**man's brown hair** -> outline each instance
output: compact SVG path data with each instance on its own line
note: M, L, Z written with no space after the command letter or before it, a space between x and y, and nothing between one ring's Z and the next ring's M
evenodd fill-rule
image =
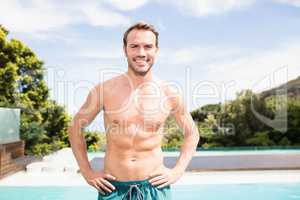
M143 22L139 22L135 24L128 28L124 34L123 39L123 44L125 48L127 45L127 37L130 32L135 29L140 30L146 30L150 31L154 33L156 38L156 42L155 43L156 47L158 47L158 38L159 34L155 29L153 25Z

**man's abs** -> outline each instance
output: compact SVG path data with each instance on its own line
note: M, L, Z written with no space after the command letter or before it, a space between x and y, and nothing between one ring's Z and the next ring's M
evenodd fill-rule
M150 173L159 168L163 166L163 156L161 148L161 135L155 135L154 137L150 137L142 138L137 135L135 139L124 135L117 138L107 137L108 142L104 162L104 172L109 173L114 176L120 181L135 180L142 180L146 178Z

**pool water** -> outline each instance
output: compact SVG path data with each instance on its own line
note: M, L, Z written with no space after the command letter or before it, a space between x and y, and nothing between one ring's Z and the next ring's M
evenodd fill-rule
M300 183L290 183L286 184L221 184L213 185L209 184L201 185L172 185L172 192L173 200L239 200L300 200ZM0 187L0 200L78 200L97 200L97 191L90 187L56 187L50 186L48 187Z

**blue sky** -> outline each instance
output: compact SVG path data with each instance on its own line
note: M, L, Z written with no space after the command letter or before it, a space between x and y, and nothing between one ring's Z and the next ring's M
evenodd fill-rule
M141 20L151 23L157 28L160 34L159 41L160 53L153 68L155 74L163 79L171 81L178 85L184 96L188 109L192 110L204 104L220 102L234 98L237 91L248 88L258 91L270 88L300 75L299 53L300 49L300 0L294 0L187 0L143 0L61 1L44 1L38 0L18 1L0 0L0 23L10 30L9 38L17 38L25 43L45 62L47 82L51 90L51 96L66 107L72 116L79 108L85 99L88 92L96 83L103 80L100 75L106 69L116 71L112 73L105 72L104 80L127 70L127 63L122 51L122 35L129 25ZM101 113L91 125L89 129L103 130L102 121Z

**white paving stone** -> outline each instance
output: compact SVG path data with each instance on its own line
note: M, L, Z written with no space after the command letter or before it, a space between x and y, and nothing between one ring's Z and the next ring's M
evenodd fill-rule
M0 186L89 186L79 172L78 174L79 169L71 149L70 148L66 148L44 157L42 161L29 164L26 168L26 171L22 171L0 180ZM261 170L259 171L214 171L192 172L187 172L173 185L186 185L217 184L235 184L268 183L300 183L300 170ZM87 154L90 161L97 157L103 157L105 153L102 152L98 153ZM211 152L204 152L197 152L195 156L204 156L217 155ZM163 156L179 156L179 152L165 152ZM265 151L264 153L268 152L273 153L281 153L281 151ZM230 155L230 152L226 152L222 155ZM299 150L294 152L299 153ZM251 154L256 153L252 151ZM248 152L241 152L244 154Z
M300 183L300 170L273 170L269 171L240 171L206 172L188 172L183 175L174 185L191 185L214 184L244 184L267 183ZM27 173L23 171L7 177L0 180L0 186L88 186L84 179L80 173L66 173L62 172L42 173Z

